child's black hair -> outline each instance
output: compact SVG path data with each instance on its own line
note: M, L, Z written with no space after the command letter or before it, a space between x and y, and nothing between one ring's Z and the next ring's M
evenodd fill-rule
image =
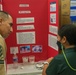
M58 35L62 38L64 36L65 36L70 45L76 45L76 25L68 24L70 25L63 25L58 31Z

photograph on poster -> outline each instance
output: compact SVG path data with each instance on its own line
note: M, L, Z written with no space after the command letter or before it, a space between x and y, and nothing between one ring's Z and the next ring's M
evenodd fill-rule
M34 25L18 25L17 28L17 30L28 30L35 29Z
M28 45L24 46L20 46L20 53L27 53L32 52L30 50L30 46Z
M50 23L55 24L56 24L56 13L51 13L50 16Z
M10 54L19 53L18 51L18 47L10 47Z
M50 12L55 12L56 10L56 2L51 2L50 5Z
M34 53L38 53L42 52L42 45L33 45L32 48L32 52Z

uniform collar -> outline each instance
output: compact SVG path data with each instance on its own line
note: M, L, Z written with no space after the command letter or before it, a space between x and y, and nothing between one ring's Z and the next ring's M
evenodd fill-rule
M2 36L0 33L0 39L1 37L4 41L5 40Z
M74 47L73 47L65 49L65 52L72 52L76 51L76 46Z
M2 37L1 34L0 37Z

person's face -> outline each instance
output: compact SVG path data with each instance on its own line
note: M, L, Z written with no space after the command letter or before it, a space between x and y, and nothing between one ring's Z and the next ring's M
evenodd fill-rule
M61 39L61 38L58 34L57 36L57 41L60 41Z
M65 46L66 42L67 41L65 36L64 35L62 39L58 34L57 36L57 41L58 41L64 46Z
M12 31L13 33L13 27L12 29L13 21L11 16L9 16L9 18L5 21L4 22L1 18L0 21L0 34L1 34L3 38L7 38L10 34Z

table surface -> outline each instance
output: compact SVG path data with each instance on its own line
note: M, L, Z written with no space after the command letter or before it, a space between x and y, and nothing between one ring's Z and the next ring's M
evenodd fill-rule
M7 75L41 75L42 71L41 69L37 69L36 66L36 64L31 64L27 63L27 64L18 63L17 65L19 66L17 68L13 68L16 66L13 64L7 64Z

